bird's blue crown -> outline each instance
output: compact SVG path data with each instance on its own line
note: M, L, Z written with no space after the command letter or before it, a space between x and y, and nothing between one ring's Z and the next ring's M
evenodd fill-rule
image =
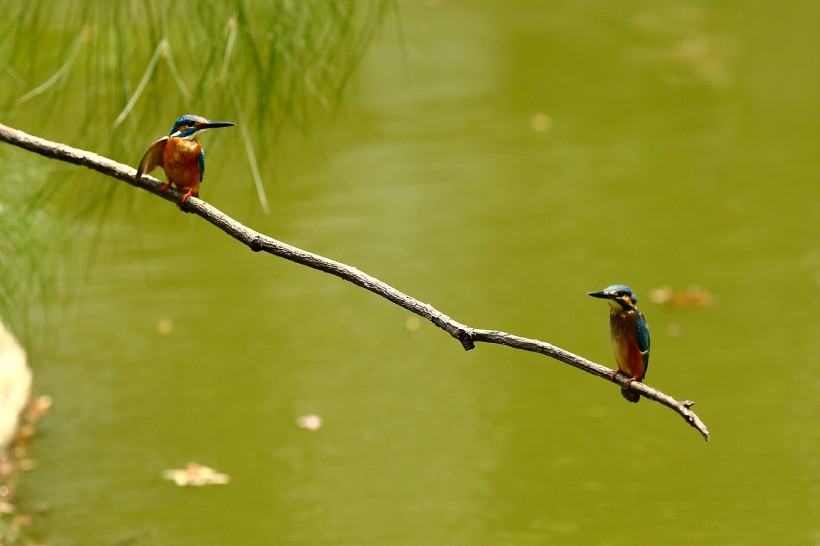
M173 135L182 129L182 132L178 136L183 138L189 136L198 130L198 125L206 120L200 116L188 114L181 116L176 120L170 133L168 134Z
M636 305L638 301L637 297L634 293L629 286L622 284L615 284L611 285L604 289L604 292L623 292L630 297L633 305Z

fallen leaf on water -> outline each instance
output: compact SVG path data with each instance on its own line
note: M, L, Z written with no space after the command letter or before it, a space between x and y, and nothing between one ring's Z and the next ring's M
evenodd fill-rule
M681 337L683 334L683 330L681 326L677 324L673 323L667 326L666 331L667 335L671 337Z
M156 326L158 334L164 335L168 335L173 333L175 325L172 319L168 318L163 318L158 321Z
M410 331L418 331L421 326L421 322L417 316L412 315L406 318L405 324L406 328Z
M215 484L227 484L229 481L229 475L220 473L211 468L191 462L185 469L173 469L163 471L163 478L172 480L179 486L199 486Z
M544 132L548 130L552 127L553 121L551 117L547 114L542 112L538 112L531 117L530 124L533 130L540 132Z
M712 295L706 290L700 287L692 286L682 291L674 291L670 286L664 286L650 291L649 296L650 301L657 304L664 304L680 308L703 307L712 305Z
M317 430L321 427L322 423L321 417L316 415L311 414L309 415L301 416L297 418L297 425L298 427L313 431Z

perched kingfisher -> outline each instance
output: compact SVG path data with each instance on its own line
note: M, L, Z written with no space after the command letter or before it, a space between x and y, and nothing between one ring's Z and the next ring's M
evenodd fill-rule
M610 306L610 334L614 353L619 369L614 372L610 378L614 379L620 372L630 378L622 388L622 396L628 401L636 403L640 400L640 394L628 388L633 381L643 382L648 367L650 348L650 338L648 326L643 315L637 308L637 297L628 286L621 284L614 284L598 292L590 292L588 296L607 299Z
M164 191L172 184L181 191L185 192L180 202L184 204L189 196L198 197L198 190L205 171L205 157L201 142L196 137L207 129L234 126L234 123L221 121L210 121L197 115L183 115L176 120L169 135L158 140L151 145L140 162L136 177L138 182L144 174L152 172L158 166L164 168L168 182L160 189Z

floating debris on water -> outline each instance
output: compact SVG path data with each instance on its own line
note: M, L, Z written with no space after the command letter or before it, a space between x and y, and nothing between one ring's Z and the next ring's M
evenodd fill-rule
M670 337L681 337L683 334L683 328L679 324L673 323L667 326L666 330L666 334Z
M547 114L542 112L538 112L531 117L530 124L533 130L537 132L545 132L549 130L552 126L553 122L552 118Z
M297 418L296 423L298 427L313 431L318 430L322 425L322 417L315 415L311 414L309 415L301 416Z
M209 467L197 464L198 463L190 462L185 469L177 469L165 470L162 475L164 479L172 480L179 486L183 487L188 486L199 486L219 484L228 484L230 477L226 474L220 473Z
M704 307L712 305L713 301L712 295L706 290L697 286L691 286L685 290L681 291L674 291L670 286L664 286L649 291L649 298L653 303L681 308Z
M163 318L158 321L156 326L157 332L161 335L169 335L174 332L175 325L172 319L168 318Z
M421 323L418 317L413 315L407 317L405 324L407 330L412 331L417 331L421 328Z

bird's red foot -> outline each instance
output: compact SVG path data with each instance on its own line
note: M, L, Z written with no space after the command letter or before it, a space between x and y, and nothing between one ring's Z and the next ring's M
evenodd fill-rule
M628 389L632 383L639 380L638 376L633 376L625 382L623 388Z
M181 204L184 204L190 196L198 197L198 192L194 191L194 188L190 188L182 197L181 200Z
M618 375L622 373L619 369L617 370L615 370L611 375L610 373L610 378L611 380L615 380L615 379Z
M168 189L171 185L170 181L161 187L160 191L163 192Z

